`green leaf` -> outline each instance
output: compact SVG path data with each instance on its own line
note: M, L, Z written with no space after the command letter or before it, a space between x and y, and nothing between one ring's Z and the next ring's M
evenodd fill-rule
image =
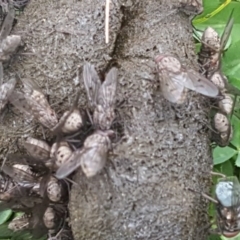
M227 238L223 236L221 236L221 239L224 240L240 240L240 236L239 233L236 237L232 238Z
M232 1L230 0L220 0L222 1L216 0L204 0L203 2L204 10L202 14L197 16L194 20L193 23L196 24L199 22L204 22L208 19L211 18L217 14L219 14L222 10L226 8L226 6Z
M213 234L209 236L208 239L209 240L221 240L220 236L218 235L213 235Z
M227 147L222 148L217 146L213 151L213 161L214 165L220 164L225 162L231 158L238 153L235 149L232 148L227 146Z
M8 227L8 223L7 223L0 225L0 239L11 238L13 235L14 234L13 231L9 230Z
M238 167L240 167L240 152L239 152L236 160L235 165Z
M240 119L234 115L233 114L231 121L231 123L233 127L233 137L231 141L231 144L235 146L239 151L240 149Z
M12 210L5 210L1 212L0 213L0 225L6 222L12 215Z
M223 71L225 74L229 79L233 78L236 81L240 79L240 66L239 55L239 51L240 41L238 37L238 40L234 39L234 43L232 39L232 44L230 48L225 52L223 57L222 66ZM240 27L239 24L238 26Z
M214 166L215 172L219 172L227 176L233 176L234 174L234 166L230 160L229 160L221 164L219 164ZM215 183L217 182L216 180Z

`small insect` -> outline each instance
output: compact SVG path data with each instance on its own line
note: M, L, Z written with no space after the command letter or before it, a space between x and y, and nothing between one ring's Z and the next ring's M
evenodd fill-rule
M57 206L57 204L53 206L49 206L46 210L44 214L43 219L44 225L45 225L47 229L53 229L58 230L64 220L65 220L66 210L64 206L59 204Z
M61 142L59 143L54 143L52 146L50 156L52 158L56 157L55 158L55 168L57 169L63 165L65 164L72 154L73 151L72 150L67 142ZM56 152L57 145L58 147L57 151Z
M218 105L220 109L222 112L227 114L228 115L232 113L233 105L233 100L230 94L225 93L221 94L223 95L223 99L222 99L218 101Z
M183 11L188 15L196 15L200 14L203 10L203 7L202 0L180 0L180 5L179 9Z
M25 148L31 156L40 159L44 159L42 160L49 158L50 154L50 146L44 141L29 137L28 137L26 141L24 142L24 146Z
M212 76L211 75L210 79L219 89L220 90L222 91L225 90L227 81L227 78L218 71L214 72Z
M3 109L7 103L15 87L16 83L16 79L14 78L11 79L7 82L1 85L0 88L0 111L3 110Z
M114 110L115 110L116 99L117 81L118 71L116 68L112 68L106 76L105 80L102 84L93 65L89 63L84 65L83 71L83 75L84 83L88 98L90 106L94 107L93 122L96 127L102 130L107 130L111 128L112 123L115 118L115 114Z
M212 133L213 136L212 137L215 142L221 147L223 147L227 146L232 138L233 134L233 130L231 125L226 115L221 113L216 113L214 116L212 125L214 130Z
M8 225L8 229L9 229L15 232L18 231L25 230L23 229L28 229L29 227L29 216L27 214L23 214L23 215L17 217L12 220Z
M62 130L63 133L73 133L78 131L83 125L83 120L80 111L78 109L74 109L70 114L70 111L66 111L63 115L59 121L59 123L56 127L64 122L64 123L61 130ZM66 116L69 115L68 117Z
M66 200L67 192L67 188L64 183L64 182L59 180L52 176L51 176L48 182L47 187L47 195L50 201L55 202L59 202L64 201L65 198Z
M11 55L15 52L18 46L20 45L21 41L21 37L17 35L11 35L9 36L10 33L12 28L15 15L15 10L12 4L9 4L9 10L7 15L4 20L0 34L0 61L7 61L9 60Z
M210 27L206 28L204 32L201 40L202 44L200 51L198 54L199 58L198 60L200 65L201 70L200 71L207 77L211 76L212 74L220 68L220 61L222 53L225 47L229 37L230 36L234 21L233 16L232 18L233 10L230 15L221 38L220 38L218 34L214 29Z
M219 180L216 186L215 191L216 198L218 203L216 204L217 216L217 220L218 226L222 233L222 235L228 238L231 238L235 236L240 233L240 222L239 218L240 210L240 185L238 179L235 177L226 177L219 179Z
M26 79L22 80L24 87L24 97L26 101L23 101L22 96L19 92L16 95L14 91L11 99L11 103L21 111L25 112L30 110L30 112L41 124L50 129L54 128L57 124L58 123L57 116L55 112L50 106L46 98L39 87L38 86L34 81ZM21 97L21 101L16 101L17 97Z
M98 130L87 138L84 143L83 148L75 150L67 162L67 163L63 165L57 170L56 175L57 178L60 179L64 178L69 175L74 171L81 165L83 171L87 177L91 177L95 175L102 170L105 165L108 155L108 153L112 148L110 137L114 135L113 130L103 131Z
M155 60L158 66L159 75L161 79L160 78L160 83L163 96L169 101L173 103L177 103L182 96L185 87L186 88L195 91L209 97L217 98L219 95L219 89L210 81L193 70L189 69L184 69L178 59L170 55L166 54L164 55L160 55L155 58Z

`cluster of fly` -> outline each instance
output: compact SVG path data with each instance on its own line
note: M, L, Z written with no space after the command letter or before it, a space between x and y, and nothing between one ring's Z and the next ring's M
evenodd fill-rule
M57 178L61 179L66 177L79 167L81 166L82 170L87 177L92 177L102 170L105 165L109 152L112 148L112 137L114 137L114 132L110 129L115 118L116 91L117 87L117 78L118 72L115 67L110 70L106 76L105 81L102 83L93 65L86 63L83 68L83 78L88 100L89 109L93 114L91 121L94 127L94 132L85 139L82 147L75 150L65 164L64 164L57 170L56 174Z
M161 90L164 98L173 103L177 104L181 104L185 102L187 95L189 89L197 92L201 94L214 99L218 109L213 119L213 140L221 147L228 145L230 140L231 140L233 131L228 118L232 113L233 107L233 103L232 96L226 91L230 89L227 79L221 72L220 66L222 53L231 32L233 25L232 12L223 34L221 38L220 38L215 30L209 27L204 31L202 38L202 46L199 55L200 73L188 68L184 68L177 58L169 54L161 54L154 59L157 65L160 81ZM240 94L236 89L232 89L236 93Z
M232 238L240 233L240 208L239 204L240 198L240 184L237 177L227 177L221 174L213 173L215 175L221 175L221 178L219 178L215 188L215 199L207 195L203 194L203 196L215 203L217 213L216 217L216 221L218 228L218 234L221 234L227 238Z
M69 186L65 178L72 174L79 166L87 177L93 177L103 169L107 160L109 152L112 148L112 139L115 135L114 131L110 129L115 118L115 108L118 70L114 67L107 74L104 82L102 83L93 65L86 63L83 68L83 78L88 100L89 109L88 113L94 130L89 132L80 138L85 122L82 112L78 109L78 95L73 105L69 110L65 112L59 120L56 113L49 104L45 96L34 81L26 79L21 79L23 87L19 90L14 89L8 99L16 108L24 114L31 116L44 127L48 128L56 137L52 144L42 140L29 137L23 142L23 146L27 154L23 155L17 154L8 154L6 163L2 168L2 176L0 200L3 201L0 205L0 210L10 208L16 211L24 211L24 215L14 220L9 224L9 228L17 231L26 229L31 230L34 235L38 236L45 233L51 234L49 239L53 239L52 235L56 232L65 224L56 220L65 219L67 215L66 205L68 200L68 194ZM60 230L57 235L66 234L66 227L64 230Z
M33 138L29 138L24 142L24 146L29 154L27 155L8 154L7 164L3 165L1 176L0 200L2 201L0 204L0 210L9 209L24 212L24 215L15 219L9 224L9 228L15 232L26 230L30 230L35 237L39 237L47 233L52 235L58 231L65 223L64 221L67 215L67 210L68 192L69 186L66 181L57 179L52 173L52 169L55 167L54 163L50 157L50 147L46 142Z
M213 118L212 124L213 130L212 135L213 139L219 146L223 147L228 145L233 135L233 130L229 118L232 114L233 108L233 102L232 95L227 92L228 86L228 81L226 77L222 74L221 69L221 56L231 32L233 25L234 20L231 13L221 38L219 36L217 32L211 27L207 27L203 33L201 41L202 43L201 49L199 53L199 62L201 70L200 71L216 85L221 93L221 98L215 101L216 107L218 110L215 114Z

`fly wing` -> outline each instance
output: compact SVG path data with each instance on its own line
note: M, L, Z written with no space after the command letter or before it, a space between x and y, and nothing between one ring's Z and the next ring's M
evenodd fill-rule
M89 63L86 63L83 68L83 76L84 84L87 94L88 100L90 104L91 108L92 107L96 106L98 92L101 85L101 82L95 69L94 66Z
M184 86L178 81L173 81L169 75L164 71L163 71L161 75L160 85L162 94L163 94L164 98L173 103L177 103L180 100L184 90Z
M185 72L183 79L182 77L184 87L188 88L201 94L206 96L215 98L219 96L220 93L218 87L213 83L209 80L195 71L190 69ZM178 80L180 80L179 78Z
M21 79L24 85L25 98L31 109L34 116L41 124L50 129L51 129L56 126L58 122L56 113L55 112L50 106L45 96L42 92L38 85L33 81L28 79Z
M117 81L118 72L117 68L112 68L107 75L105 80L101 86L99 90L97 101L98 103L99 104L105 108L105 107L114 106L116 101L116 97Z
M13 91L9 98L9 102L14 106L22 113L26 114L27 115L32 115L31 107L30 106L26 100L23 93L21 92L14 91L14 93Z
M233 9L229 17L228 21L226 25L223 33L221 37L220 49L223 50L224 50L226 44L231 33L234 22L234 20L232 16L233 14L234 9Z
M39 91L38 92L43 94L40 88L36 82L32 80L28 79L21 79L22 82L24 86L24 89L25 93L30 94L34 91L33 90Z
M108 152L108 148L102 144L98 146L90 148L85 152L82 154L80 162L81 163L81 167L84 173L87 177L92 177L102 170L105 165L107 158Z
M9 154L8 157L8 161L12 164L18 164L29 165L31 169L34 173L38 173L38 175L44 175L48 173L50 169L46 166L46 163L50 160L46 159L44 160L37 159L31 156L26 155L14 154Z
M2 41L4 39L10 34L12 27L15 15L15 10L13 4L9 4L9 10L7 15L4 20L0 34L0 41Z
M232 188L232 206L235 207L233 206L239 207L240 203L240 185L239 181L236 176L232 176L234 177L228 177L227 179L233 183Z
M50 158L50 146L45 142L44 141L33 138L28 138L23 144L25 148L30 155L35 158L42 159L46 159Z
M66 177L72 173L74 171L81 165L81 161L80 160L82 156L82 155L87 151L83 149L79 149L72 153L72 154L66 163L60 166L60 167L57 171L55 175L58 179L62 179Z
M16 79L14 78L11 79L7 82L2 85L1 84L0 91L0 110L2 110L8 101L8 100L12 93L15 87L16 83Z
M32 175L20 169L12 167L5 165L2 167L2 171L9 176L16 182L20 184L25 184L23 185L29 187L33 186L38 183L38 179L36 178Z

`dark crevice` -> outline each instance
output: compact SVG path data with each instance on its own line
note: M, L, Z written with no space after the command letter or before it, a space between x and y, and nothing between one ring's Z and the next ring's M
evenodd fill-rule
M137 0L134 6L128 7L122 6L121 5L120 10L123 15L120 28L117 34L115 41L113 50L111 55L109 55L113 58L109 61L104 70L104 72L106 72L114 66L119 67L117 60L117 59L121 58L122 59L123 57L121 53L124 47L125 43L129 40L131 32L129 31L129 27L131 24L132 20L133 20L138 17L141 9L140 1L139 3Z

